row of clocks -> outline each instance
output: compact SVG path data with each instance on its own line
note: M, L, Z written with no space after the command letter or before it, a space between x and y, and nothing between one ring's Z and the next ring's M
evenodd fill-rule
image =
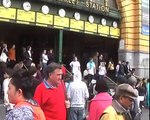
M23 5L23 9L26 11L30 11L31 9L31 4L28 2L24 2ZM43 5L41 8L41 10L43 13L44 14L48 14L49 12L49 7L47 5ZM9 8L11 5L11 0L3 0L2 3L4 7ZM65 17L66 13L67 12L63 9L59 9L58 13L61 17ZM80 20L80 13L78 12L76 12L75 11L74 16L76 20ZM94 18L91 14L88 18L88 19L90 23L94 23ZM102 18L101 20L101 24L105 26L107 22L105 18ZM118 27L118 25L116 21L113 22L113 27L116 28Z

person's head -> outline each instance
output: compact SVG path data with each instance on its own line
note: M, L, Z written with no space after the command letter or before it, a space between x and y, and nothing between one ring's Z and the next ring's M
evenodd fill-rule
M11 78L12 74L13 76L14 70L13 69L7 68L4 75L4 79L9 78Z
M121 64L121 61L119 59L118 64Z
M37 68L35 66L31 66L28 71L30 73L28 74L35 77L36 76Z
M22 69L24 65L23 61L18 62L20 63L16 63L14 67L13 66L13 70L17 71L18 70Z
M135 73L135 68L132 68L131 71L133 73Z
M128 63L130 62L126 61L126 65L130 64Z
M80 71L79 71L73 74L73 81L81 81L82 79L82 75Z
M90 62L93 62L93 58L91 56L89 59Z
M105 66L105 62L100 62L101 67L102 66Z
M46 50L43 50L43 54L46 54Z
M1 62L0 65L0 71L3 73L5 73L7 68L7 64L5 62Z
M138 98L136 97L138 96L135 90L131 85L127 84L121 84L116 88L115 95L116 96L114 96L117 101L126 109L130 109L132 105L133 100Z
M95 89L98 93L103 92L108 92L109 89L106 81L107 79L106 78L100 79L98 78L96 81L96 85Z
M133 76L130 76L128 79L128 83L133 87L135 87L137 83L137 79Z
M126 65L126 62L123 60L121 64Z
M31 46L27 46L26 50L27 48L27 51L29 51L31 50Z
M42 65L41 64L37 64L37 67L36 65L37 70L41 70L40 71L42 70Z
M52 84L52 85L57 87L61 80L62 80L62 76L63 72L62 74L62 68L61 64L60 64L53 62L49 64L45 69L45 77L50 84Z
M50 48L49 53L53 53L53 49L51 49Z
M77 61L78 60L77 57L74 57L74 61Z
M96 52L96 56L98 57L99 56L99 52Z
M142 79L143 83L147 83L147 79L145 78Z
M2 46L3 48L7 48L7 44L5 43L3 43Z
M102 60L103 59L103 55L101 53L99 59Z
M35 87L33 87L34 84L32 78L28 73L28 72L22 69L23 70L16 71L13 75L8 86L8 96L10 103L17 104L17 103L28 99L32 99L33 95L33 90L34 92Z
M12 48L15 49L15 44L14 45L13 43Z
M147 82L148 84L150 82L148 77Z

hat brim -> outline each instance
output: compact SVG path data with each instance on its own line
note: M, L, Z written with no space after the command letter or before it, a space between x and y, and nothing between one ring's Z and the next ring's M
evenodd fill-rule
M134 100L138 98L136 96L126 95L128 94L124 95L125 96L126 96Z

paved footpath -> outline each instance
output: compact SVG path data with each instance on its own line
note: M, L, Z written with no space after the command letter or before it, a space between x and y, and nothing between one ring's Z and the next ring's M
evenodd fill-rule
M145 108L142 110L142 119L140 120L149 120L150 116L149 111L149 109Z

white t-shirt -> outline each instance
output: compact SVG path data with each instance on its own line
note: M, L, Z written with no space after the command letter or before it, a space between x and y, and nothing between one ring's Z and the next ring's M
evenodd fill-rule
M102 66L99 66L99 75L105 75L106 73L106 67Z
M72 73L76 74L79 70L80 72L80 65L79 61L72 61L70 64L70 65L72 69Z
M48 61L48 56L46 54L42 54L42 63L47 63Z

